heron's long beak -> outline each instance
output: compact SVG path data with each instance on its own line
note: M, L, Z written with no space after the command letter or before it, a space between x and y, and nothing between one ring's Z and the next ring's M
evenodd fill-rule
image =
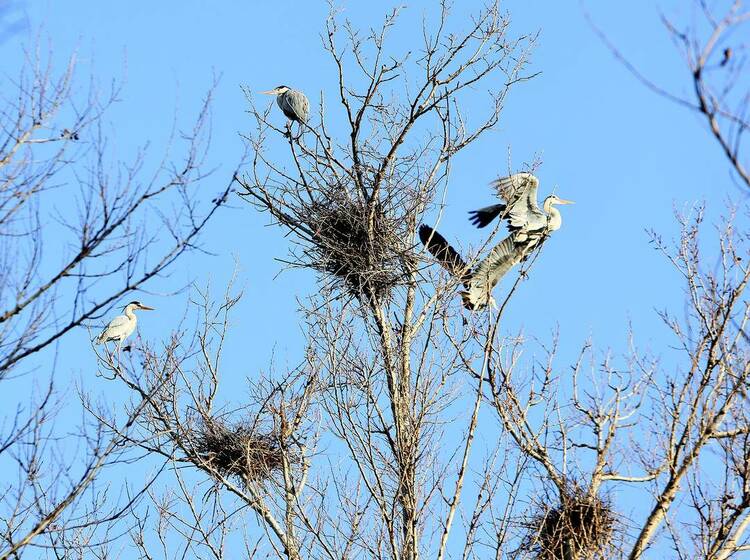
M575 202L570 200L558 199L559 200L555 203L557 204L564 205L570 204L574 204Z
M139 307L140 310L155 310L155 308L147 306L141 304Z
M277 95L278 93L277 89L275 89L271 90L258 92L260 93L270 95Z

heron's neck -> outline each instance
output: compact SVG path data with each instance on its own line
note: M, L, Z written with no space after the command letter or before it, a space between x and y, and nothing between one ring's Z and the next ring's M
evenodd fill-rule
M548 218L548 225L547 227L548 231L554 231L560 228L562 220L560 212L551 204L546 204L545 208Z
M131 306L127 306L125 310L125 314L128 318L132 320L136 319L136 316Z

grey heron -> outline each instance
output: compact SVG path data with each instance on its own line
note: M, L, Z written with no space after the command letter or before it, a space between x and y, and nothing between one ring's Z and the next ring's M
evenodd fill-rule
M134 312L136 310L154 310L154 308L145 305L138 301L133 301L124 306L124 314L114 317L95 340L99 344L105 344L111 341L117 341L118 352L124 340L128 338L134 331L137 325L137 318Z
M277 103L286 117L290 120L302 123L307 121L309 114L309 102L306 96L302 92L294 90L285 85L281 85L271 90L260 92L269 95L275 95Z
M517 173L508 177L500 178L493 183L500 197L505 200L506 204L495 204L470 212L470 221L476 226L481 228L486 226L499 216L508 220L508 228L511 233L516 234L516 242L524 242L529 238L545 235L560 228L562 222L560 213L553 205L559 205L572 204L572 201L561 199L553 194L544 199L542 210L537 203L537 193L539 181L532 173Z
M507 204L497 204L472 212L472 222L479 227L485 227L496 217L501 215L508 220L509 235L494 247L474 270L470 270L458 253L441 235L426 225L420 226L419 233L422 242L444 268L463 281L465 289L461 294L464 305L467 309L478 310L495 303L490 292L505 274L514 266L528 257L546 238L550 233L559 229L562 223L561 215L554 205L574 203L551 194L543 203L543 211L538 208L536 200L539 180L530 173L521 173L497 180L495 184Z

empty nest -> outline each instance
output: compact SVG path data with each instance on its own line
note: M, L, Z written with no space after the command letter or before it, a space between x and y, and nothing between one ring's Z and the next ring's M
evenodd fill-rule
M275 471L281 469L283 464L283 452L276 434L262 434L246 425L228 426L220 420L212 419L204 421L194 447L198 455L213 470L225 476L236 476L244 482L257 481L267 478Z
M605 558L610 547L615 517L610 505L598 497L592 497L578 487L565 492L558 505L554 506L543 505L540 512L532 517L526 527L529 532L522 547L532 552L541 560L598 559Z
M380 202L371 205L342 198L320 202L311 207L308 225L312 233L312 247L309 255L313 268L332 275L340 281L342 287L355 297L367 299L384 296L397 284L400 274L399 251L403 244L398 223L387 213Z

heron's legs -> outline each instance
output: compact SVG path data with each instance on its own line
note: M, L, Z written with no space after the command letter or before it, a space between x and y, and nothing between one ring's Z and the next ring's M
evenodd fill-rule
M107 344L108 340L103 343L108 360L108 363L114 365L114 356ZM113 377L109 377L98 370L96 375L108 380L112 380L116 377L113 373ZM119 366L119 357L118 359L118 368Z
M303 133L306 126L308 126L306 122L300 121L298 123L298 134L295 138L295 140L301 145L299 146L304 146L303 137Z

